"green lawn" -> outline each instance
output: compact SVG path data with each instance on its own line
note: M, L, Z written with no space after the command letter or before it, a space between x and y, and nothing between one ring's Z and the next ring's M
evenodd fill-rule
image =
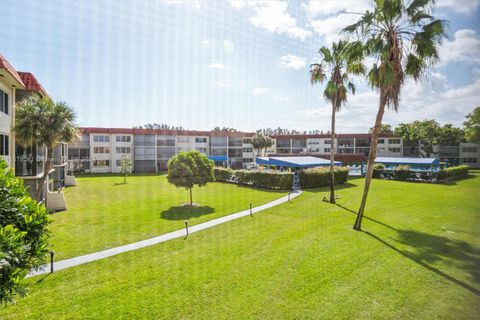
M321 202L326 189L308 191L291 202L266 211L190 235L186 240L179 239L44 276L31 279L31 294L16 304L0 311L1 319L292 319L476 319L480 313L480 206L479 202L480 173L463 181L439 185L375 180L372 185L363 232L352 231L355 216L350 210L356 210L360 200L362 180L357 178L339 191L339 206Z
M63 259L145 239L182 228L186 219L193 225L229 214L248 209L250 201L255 206L271 201L286 194L285 192L262 190L221 183L211 183L204 187L193 189L193 200L201 206L194 208L181 207L183 203L189 203L189 194L187 190L175 187L167 182L165 175L141 175L128 177L127 184L123 184L123 178L113 175L77 177L77 186L65 190L68 211L53 214L51 228L56 259Z

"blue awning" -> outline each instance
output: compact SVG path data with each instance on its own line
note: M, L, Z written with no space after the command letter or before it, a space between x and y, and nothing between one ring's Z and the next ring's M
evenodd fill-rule
M331 161L325 159L308 156L299 156L297 157L257 157L255 162L259 165L267 165L283 167L287 167L308 168L312 167L329 166ZM334 161L336 166L342 165L342 163L338 161Z
M402 164L415 166L418 165L424 165L439 166L439 159L433 158L408 158L388 157L378 157L375 159L375 163L389 164L394 165L398 165Z
M208 160L209 159L215 162L223 162L228 160L228 157L225 155L220 155L218 156L208 156Z

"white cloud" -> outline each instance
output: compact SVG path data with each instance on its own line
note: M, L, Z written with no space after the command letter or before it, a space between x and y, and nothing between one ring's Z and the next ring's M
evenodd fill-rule
M396 126L400 123L405 123L417 120L434 119L441 123L451 123L456 126L461 126L465 116L480 102L480 77L472 83L461 87L454 88L449 86L447 77L440 73L433 73L426 79L417 83L410 79L405 84L402 89L400 105L397 113L387 109L384 116L383 122ZM372 90L367 90L348 97L348 103L337 116L337 126L339 132L364 132L373 125L378 107L378 93ZM322 122L321 128L326 130L331 116L331 105L323 99L320 106L301 109L297 112L303 117L306 124L315 125Z
M207 40L202 40L202 44L206 46L210 45L210 42Z
M342 29L351 24L355 22L355 21L350 14L339 14L339 15L317 20L311 21L311 24L316 34L320 35L325 41L327 45L330 45L332 41L337 41L343 36L339 33L343 30Z
M267 88L254 88L253 91L253 95L257 96L266 94L267 93L269 89Z
M206 4L199 0L164 0L164 3L168 5L186 5L194 7L198 9L203 5Z
M306 59L301 57L296 56L291 54L287 54L289 55L282 56L280 60L281 60L281 64L286 68L294 69L295 70L299 70L305 67L306 61Z
M229 82L225 80L219 80L215 82L215 86L222 88L228 87L229 86Z
M368 9L372 8L372 0L326 0L322 1L316 0L312 0L307 3L303 5L306 13L309 17L314 18L320 16L325 16L330 15L337 14L343 11L353 12L358 13L363 13Z
M225 39L223 44L225 53L229 55L233 53L235 48L234 44L231 40L227 39Z
M226 67L221 63L217 62L213 62L206 66L209 68L214 69L223 69Z
M455 11L463 14L470 15L474 14L476 10L480 5L480 1L478 0L462 0L461 2L457 0L440 0L435 4L439 7L445 7L451 9Z
M276 34L285 34L290 37L303 40L312 34L312 32L301 28L297 25L296 19L291 16L288 11L288 3L283 1L250 1L244 2L230 1L231 5L238 9L247 6L253 9L254 14L250 19L251 23L255 26Z
M474 30L468 29L462 29L455 32L453 40L449 41L449 40L443 42L439 49L440 62L438 63L441 65L445 65L451 62L472 62L480 65L480 58L479 54L480 50L480 37Z

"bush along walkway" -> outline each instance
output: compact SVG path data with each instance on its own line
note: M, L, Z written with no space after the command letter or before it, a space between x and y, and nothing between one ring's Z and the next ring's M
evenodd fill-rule
M52 264L46 264L42 266L37 270L33 270L26 276L29 277L49 273L53 271L58 271L94 261L103 259L122 253L135 250L154 245L170 240L180 238L186 238L189 234L213 227L217 225L221 224L259 212L263 210L268 209L286 202L297 197L302 193L301 190L296 190L288 195L270 202L263 205L215 219L189 227L168 233L152 238L121 246L93 253L55 262Z

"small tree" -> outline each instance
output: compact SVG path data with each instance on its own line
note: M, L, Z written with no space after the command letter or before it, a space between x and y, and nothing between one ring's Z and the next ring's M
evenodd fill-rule
M260 156L260 150L264 149L263 150L266 155L266 150L273 145L273 140L267 135L261 132L257 132L252 139L252 144L253 148L257 150L257 156Z
M125 185L127 181L126 180L127 175L131 174L132 172L132 160L126 156L123 156L121 160L120 161L121 172L124 178L124 183Z
M471 113L466 116L467 120L463 123L465 127L465 132L466 138L468 142L479 143L480 143L480 107L476 107Z
M169 160L168 165L168 174L167 178L169 183L171 183L177 187L182 187L190 191L190 205L193 206L192 190L195 185L200 187L205 185L209 182L214 181L214 162L210 160L203 154L197 151L192 151L188 152L180 152Z
M43 264L48 253L48 243L49 233L47 229L48 219L46 209L31 198L25 188L22 181L16 178L9 168L4 160L0 160L0 304L15 303L15 296L25 296L27 289L24 279L30 270Z

